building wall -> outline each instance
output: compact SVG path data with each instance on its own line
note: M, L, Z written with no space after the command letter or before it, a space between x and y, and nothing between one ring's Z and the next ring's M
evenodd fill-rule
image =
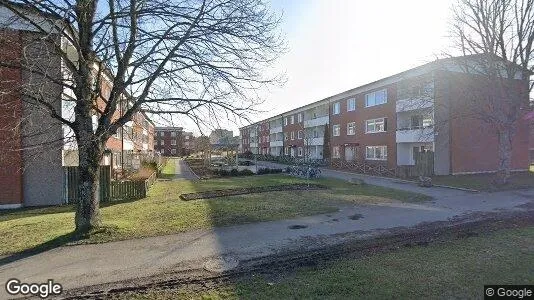
M269 138L270 134L270 129L269 122L265 121L260 123L258 130L259 139L258 142L260 150L260 154L270 154L270 142Z
M474 110L469 105L470 101L469 98L473 90L481 89L485 88L483 82L474 76L468 76L464 74L443 72L443 79L449 82L450 90L450 103L451 107L450 126L451 156L451 172L454 174L461 173L494 171L498 170L498 149L497 132L496 128L492 127L493 124L484 122L475 116L471 116L465 115ZM529 140L529 130L527 121L523 121L519 123L518 128L512 143L512 169L519 170L528 170L529 160L528 146ZM517 86L525 89L523 92L525 104L528 105L528 93L526 90L526 84L516 81Z
M396 167L396 85L392 84L371 90L367 92L354 95L345 98L341 100L330 103L330 122L331 154L334 155L333 147L339 146L341 158L344 158L346 148L351 147L355 149L356 160L365 161L365 156L366 146L387 146L387 161L379 161L369 160L368 163L385 164L390 168ZM387 103L365 108L365 95L371 92L384 89L387 89ZM365 133L365 121L377 118L387 118L387 128L386 132L376 133ZM347 112L347 100L352 98L356 99L356 107L355 111ZM356 125L355 135L347 135L347 124L354 121ZM340 103L340 114L336 115L333 114L333 105L338 102ZM340 136L337 137L333 135L334 125L340 125Z
M180 156L186 154L186 150L184 146L183 130L179 127L174 128L172 127L156 127L155 130L154 140L155 138L154 150L160 152L164 156ZM173 137L171 132L175 132L175 136ZM173 141L177 144L172 145ZM163 145L161 144L163 141Z
M283 119L283 125L284 140L283 144L285 148L293 149L293 153L289 149L288 155L298 156L298 148L304 148L304 117L302 117L302 121L300 123L298 117L299 113L293 113L289 114L284 114ZM302 130L302 137L300 140L298 137L298 132ZM291 125L291 117L295 118L294 119L294 123ZM295 138L291 139L291 135L292 131ZM285 120L287 117L287 126Z
M240 134L242 147L241 149L242 153L245 153L251 151L250 146L250 130L247 126L247 128L244 128L240 129Z
M20 132L15 129L21 118L22 112L22 103L20 98L20 94L17 88L22 83L22 76L19 68L0 67L0 99L0 207L16 207L22 205L23 201L22 186L22 155L21 151L16 151L21 148L21 141ZM19 32L3 30L0 33L0 44L4 45L0 54L0 61L7 63L13 63L17 64L21 56L21 49L20 36Z
M60 122L50 117L50 113L45 110L40 106L29 104L31 98L23 99L23 119L21 130L23 136L22 144L25 149L23 153L23 184L24 206L57 205L63 203L64 179L64 172L62 164L63 136L63 128ZM50 77L61 78L61 59L55 55L49 55L52 50L52 46L42 41L41 36L37 34L22 31L22 42L25 46L25 52L28 64L42 72L46 72ZM59 113L62 108L62 87L53 83L39 75L22 70L22 79L24 83L25 92L46 99Z

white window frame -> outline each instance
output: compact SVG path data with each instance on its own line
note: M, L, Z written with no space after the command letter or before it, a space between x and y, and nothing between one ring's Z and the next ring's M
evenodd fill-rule
M341 130L340 124L336 124L332 126L333 134L332 132L333 136L340 136L340 128ZM337 135L336 133L337 130Z
M313 133L313 138L318 138L319 136L319 134L317 130L314 130Z
M365 97L365 108L375 106L387 103L387 97L388 97L387 93L387 89L381 89L383 90L378 90L371 93L366 94ZM378 100L380 102L377 102L377 95L384 93L384 99Z
M284 126L287 126L288 124L288 117L285 117L284 120Z
M348 136L353 135L355 135L356 129L356 123L354 122L350 122L348 123L347 124L347 134ZM352 128L352 133L351 130L351 126Z
M177 144L176 140L171 140L171 145L176 145Z
M297 155L299 156L303 156L303 147L298 147L297 151Z
M376 133L385 132L387 131L386 124L387 121L386 120L387 118L383 117L385 118L381 118L366 120L365 123L365 130L366 134L369 133ZM380 130L376 130L377 124L379 125L381 124L382 125L382 129ZM371 131L369 128L371 125L373 129Z
M298 123L301 123L303 119L303 115L304 114L300 113L296 116L298 116Z
M338 158L342 157L340 155L340 147L338 146L334 146L332 149L332 158Z
M291 117L290 115L290 124L294 124L295 122L294 123L295 119L293 114Z
M159 144L163 146L164 144L165 146L164 140L160 140L161 143Z
M176 154L176 149L171 149L171 154Z
M354 98L349 98L351 99L347 99L347 112L354 111L356 110L356 99Z
M333 104L333 110L332 108L333 114L333 115L337 115L341 113L340 106L340 102L337 102Z
M366 155L366 160L372 160L387 161L387 146L381 146L383 145L379 146L366 146L365 157ZM380 154L381 155L377 156L377 150L380 149Z
M287 155L285 156L289 155L289 147L284 147L284 155Z
M294 140L295 138L295 133L293 130L291 133L291 140Z
M297 138L299 139L303 139L303 131L301 130L299 130L297 134Z

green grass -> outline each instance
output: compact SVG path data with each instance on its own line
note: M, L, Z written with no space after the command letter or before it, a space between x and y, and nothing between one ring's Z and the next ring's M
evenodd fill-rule
M165 165L161 171L159 178L164 178L171 179L174 177L175 173L176 164L175 163L175 159L173 158L167 158L166 164Z
M534 188L534 169L531 165L530 172L522 172L512 173L509 183L507 185L501 186L494 184L495 174L482 174L460 175L436 176L432 178L433 184L437 184L457 187L474 189L478 190L491 192L509 190L530 188Z
M255 222L285 219L337 211L339 206L356 203L369 203L399 201L414 202L428 200L427 196L368 185L362 186L351 185L342 181L331 179L321 179L314 182L326 185L331 189L318 191L300 191L264 193L216 198L207 200L181 201L178 196L183 193L220 189L300 183L308 181L283 175L253 176L195 181L180 180L157 182L151 189L147 198L135 201L103 204L101 211L104 229L89 236L84 242L101 242L176 233L190 230ZM0 255L19 252L43 245L50 247L64 243L69 233L74 230L74 206L69 206L34 209L24 209L0 213Z
M534 280L534 226L521 229L504 230L483 236L466 238L423 247L404 248L399 251L357 259L341 259L324 263L316 267L299 268L290 274L283 274L270 279L260 275L253 278L241 279L231 284L226 284L206 290L192 290L186 287L168 290L150 290L146 293L126 293L115 297L119 299L311 299L483 299L483 284L532 284Z

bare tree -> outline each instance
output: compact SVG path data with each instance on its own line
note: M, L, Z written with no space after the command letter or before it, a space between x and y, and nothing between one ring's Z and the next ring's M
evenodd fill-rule
M257 90L265 84L276 82L277 76L266 77L264 72L283 49L283 42L277 31L279 20L261 0L111 0L107 1L85 0L72 1L34 0L9 1L0 0L0 4L8 9L16 19L22 20L50 44L47 55L59 57L63 66L63 78L57 78L23 63L19 66L42 76L50 82L72 91L73 119L66 119L52 102L57 100L43 94L28 93L35 103L48 111L49 116L72 130L79 152L79 199L75 220L77 232L85 232L101 225L98 194L99 176L98 169L108 138L128 122L140 111L155 114L175 114L190 118L198 123L214 121L218 118L246 118L247 112L259 102ZM110 81L111 90L103 95L101 87L104 80Z
M456 65L466 74L473 75L480 88L472 89L466 89L464 94L466 101L465 109L462 114L485 122L491 130L495 131L498 138L498 156L499 164L498 183L506 184L510 176L512 158L512 141L528 107L529 94L533 87L533 83L528 81L534 69L533 61L534 57L534 0L458 0L453 10L454 16L452 27L452 32L456 48L464 55L466 59L454 59Z

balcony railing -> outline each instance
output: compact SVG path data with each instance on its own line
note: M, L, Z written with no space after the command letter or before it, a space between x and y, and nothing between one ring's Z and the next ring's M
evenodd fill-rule
M434 100L430 98L426 97L420 97L422 98L405 99L401 100L397 100L396 105L396 112L402 112L415 110L419 109L428 108L432 107L434 104Z
M412 127L406 128L399 128L396 132L396 143L425 143L434 141L434 129L432 125L428 127L422 127L416 128Z
M275 127L271 127L270 130L270 134L280 133L284 130L282 130L282 126L279 126Z
M315 118L316 119L305 120L304 123L304 127L306 128L320 126L324 125L329 123L329 116L327 115L328 116L323 116Z

